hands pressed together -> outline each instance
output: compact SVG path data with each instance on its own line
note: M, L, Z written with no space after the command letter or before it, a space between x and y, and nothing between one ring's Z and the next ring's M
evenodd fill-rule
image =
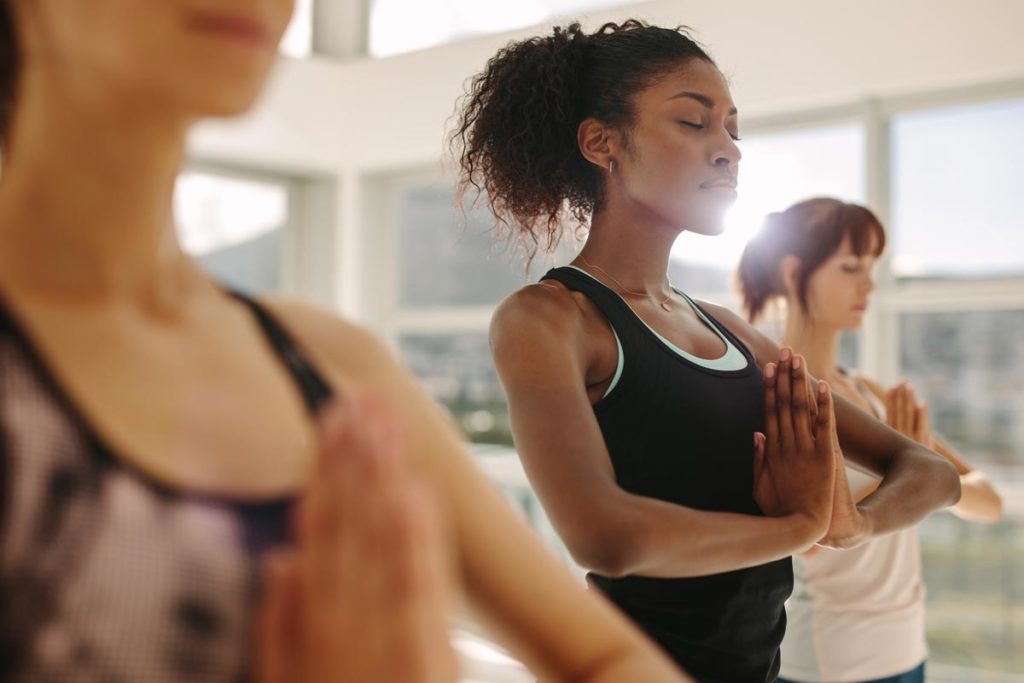
M795 516L808 526L820 545L839 548L857 545L869 536L868 522L855 503L848 487L836 430L832 391L826 383L819 381L817 391L813 390L804 358L783 347L778 363L768 363L764 368L765 433L754 434L754 497L766 515L774 517Z
M311 483L295 514L296 542L293 548L278 552L268 559L255 642L255 679L260 683L377 683L381 681L406 681L418 683L449 683L457 679L456 659L447 638L451 576L450 560L438 505L404 460L399 429L379 401L369 397L347 396L345 400L325 409L321 416L319 453Z

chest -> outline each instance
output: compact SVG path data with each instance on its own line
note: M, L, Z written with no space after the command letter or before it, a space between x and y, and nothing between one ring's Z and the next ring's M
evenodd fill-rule
M632 306L633 315L620 320L618 324L621 329L615 331L600 310L587 298L580 296L579 302L587 314L585 318L585 356L587 360L587 382L592 404L596 403L608 389L614 375L624 363L622 358L621 337L633 337L637 330L646 330L658 339L656 345L674 347L698 358L717 360L726 353L726 345L722 338L697 316L693 310L684 304L685 311L677 305L670 313L655 306Z
M309 421L296 386L257 330L237 311L229 311L218 324L155 325L114 310L103 312L36 308L21 317L32 333L35 350L54 382L105 445L119 457L172 487L242 496L263 496L293 489L303 478L309 458L311 438Z

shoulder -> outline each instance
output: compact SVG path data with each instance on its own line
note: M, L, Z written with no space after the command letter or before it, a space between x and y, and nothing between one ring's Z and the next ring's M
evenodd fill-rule
M497 308L491 321L491 337L493 345L528 337L552 337L563 338L583 324L584 317L582 308L576 294L557 283L547 281L526 286L509 295Z
M318 306L295 299L272 296L259 298L259 303L265 307L310 355L314 364L332 380L342 383L372 381L391 370L397 364L393 353L384 341L366 327Z
M505 381L526 377L567 377L566 373L585 374L592 360L594 345L590 343L598 336L591 333L593 322L583 295L570 291L560 284L552 282L542 282L524 287L512 294L499 305L492 318L490 329L490 343L496 368Z
M732 310L719 304L698 300L696 302L718 322L724 326L750 349L759 365L777 360L779 351L778 345L766 335L758 330L741 316Z
M859 383L879 399L884 401L886 396L887 390L880 383L873 379L864 375L856 370L851 370L848 371L850 378Z

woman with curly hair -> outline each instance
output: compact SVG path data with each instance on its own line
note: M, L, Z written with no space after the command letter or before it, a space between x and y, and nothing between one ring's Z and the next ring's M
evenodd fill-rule
M247 111L263 88L292 9L292 0L0 0L0 130L4 158L0 208L0 680L229 683L450 683L457 675L449 641L450 590L459 590L513 653L546 678L577 681L681 681L674 666L608 605L587 595L473 466L455 428L379 340L357 325L300 303L227 292L182 251L173 232L172 193L191 125L200 118L233 116Z
M945 460L837 397L835 444L829 388L809 376L804 358L777 346L728 309L690 299L666 278L671 245L683 230L712 235L722 230L722 215L735 199L739 164L738 115L725 80L709 55L682 30L629 21L586 33L577 24L507 46L472 81L452 139L460 155L463 187L483 190L500 226L534 253L555 248L565 232L583 225L588 231L586 243L572 263L517 291L501 304L492 321L491 342L497 368L507 393L514 438L532 484L573 557L590 571L589 581L628 614L690 673L707 682L773 681L779 670L779 645L785 629L784 603L792 588L791 556L817 543L848 548L912 524L959 497L957 474ZM840 443L848 458L883 478L878 490L856 505L842 494Z
M866 207L825 197L800 201L781 212L769 214L759 234L747 244L736 272L749 321L758 321L771 301L784 300L785 322L782 342L805 355L810 372L828 381L837 394L949 460L959 472L963 496L951 512L968 519L992 523L1001 517L1001 499L983 473L972 469L954 449L931 432L928 409L904 381L887 390L874 380L837 363L840 332L859 329L874 287L873 271L887 240L881 221ZM806 683L841 681L867 681L871 683L922 683L925 667L924 589L916 528L909 527L841 553L818 547L794 559L795 587L787 608L790 623L782 647L782 675L788 681ZM874 492L878 479L849 467L845 474L855 502Z

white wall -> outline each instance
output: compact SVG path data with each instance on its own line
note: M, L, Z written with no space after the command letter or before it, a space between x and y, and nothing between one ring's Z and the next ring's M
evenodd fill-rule
M1024 23L1024 2L1015 0L828 0L656 0L593 15L587 25L634 16L656 23L690 25L731 80L742 117L759 116L944 88L1024 77L1024 43L1018 34ZM444 130L464 83L497 49L513 37L535 34L536 28L477 39L386 59L283 61L263 101L251 115L240 121L204 125L193 135L193 153L202 158L336 178L334 221L338 229L335 303L352 314L359 315L360 232L363 215L361 184L364 174L436 164L441 159Z

